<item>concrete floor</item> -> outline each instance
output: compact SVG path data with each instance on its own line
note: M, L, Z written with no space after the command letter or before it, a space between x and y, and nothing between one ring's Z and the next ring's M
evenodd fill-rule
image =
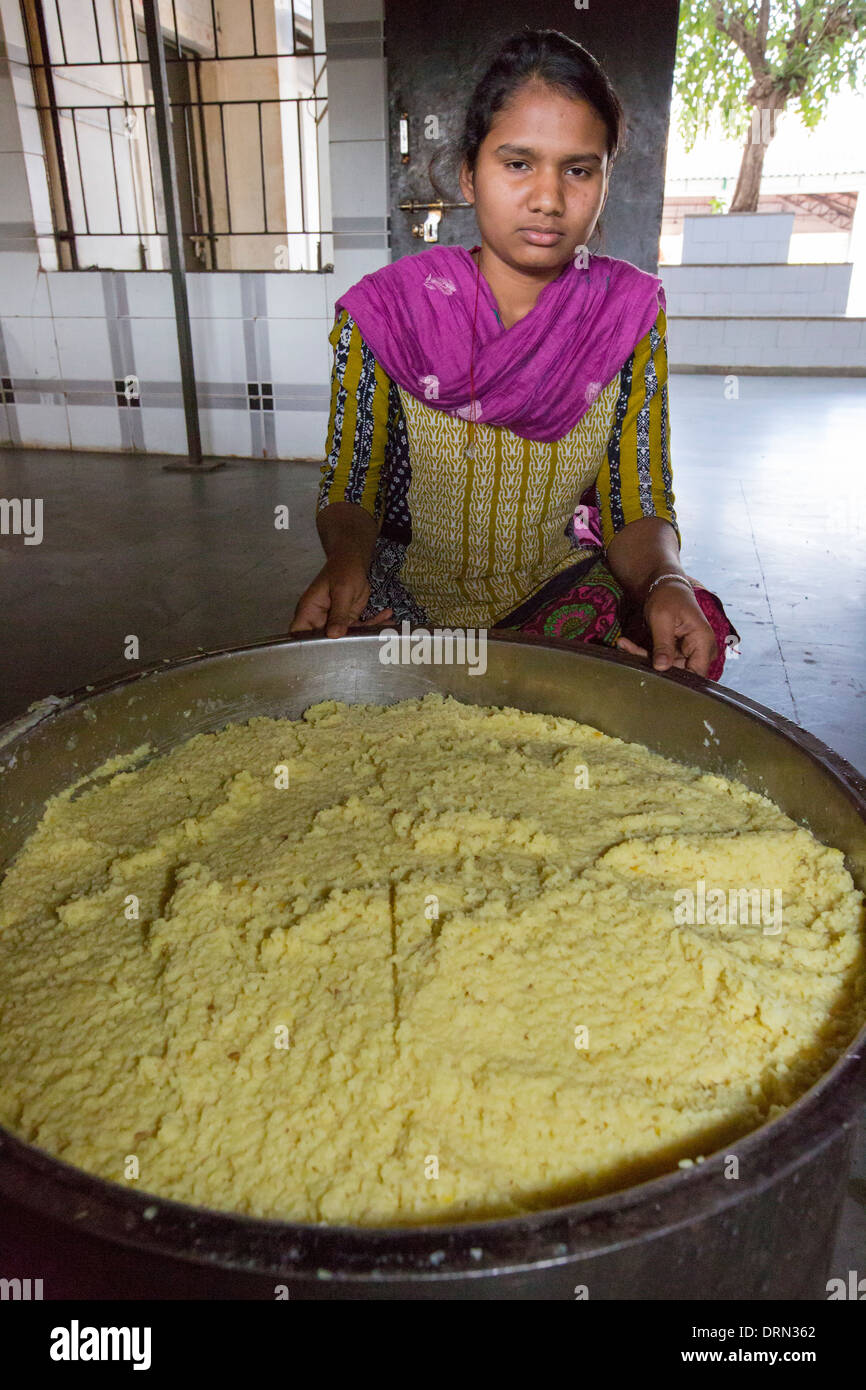
M0 455L0 496L44 498L44 541L27 547L18 536L0 537L3 597L0 619L0 649L6 655L0 721L13 717L37 698L169 658L286 633L298 595L322 562L314 521L317 465L236 460L204 477L165 473L156 457L4 449ZM741 657L727 662L723 683L793 719L866 773L866 652L863 475L866 393L859 379L740 377L738 399L726 399L722 378L680 375L671 378L671 446L685 569L720 596L741 638ZM866 1143L862 1133L831 1273L866 1272ZM140 664L123 659L124 638L132 632L140 637ZM290 507L289 532L274 529L274 508L281 503Z

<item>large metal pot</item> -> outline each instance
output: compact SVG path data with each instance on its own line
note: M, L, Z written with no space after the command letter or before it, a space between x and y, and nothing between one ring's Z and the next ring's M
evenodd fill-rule
M169 1202L84 1173L0 1130L0 1193L101 1240L106 1268L131 1245L142 1273L159 1279L170 1296L172 1271L186 1292L273 1298L275 1285L283 1283L294 1296L380 1297L569 1298L585 1285L589 1298L826 1298L829 1253L844 1194L857 1112L866 1097L866 1028L827 1074L787 1112L736 1143L740 1178L724 1177L725 1154L618 1193L518 1219L381 1231L261 1221ZM0 730L0 761L7 813L0 840L0 862L6 863L35 826L48 797L107 758L149 740L159 753L198 733L258 715L294 717L321 699L386 703L440 689L464 700L569 716L712 772L734 777L770 797L824 842L842 849L856 886L866 890L866 780L817 739L753 701L688 673L658 674L634 658L560 642L490 634L484 675L457 665L384 665L377 635L273 641L196 656L47 700Z

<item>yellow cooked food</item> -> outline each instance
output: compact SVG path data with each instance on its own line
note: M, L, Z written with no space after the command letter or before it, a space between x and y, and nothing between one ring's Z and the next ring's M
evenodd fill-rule
M837 849L825 847L764 796L567 719L470 705L435 694L385 707L319 703L298 720L258 718L203 735L146 762L147 745L52 800L0 887L0 1121L30 1141L79 1167L157 1195L258 1216L362 1226L498 1217L615 1190L720 1149L790 1105L844 1050L864 1018L863 903Z

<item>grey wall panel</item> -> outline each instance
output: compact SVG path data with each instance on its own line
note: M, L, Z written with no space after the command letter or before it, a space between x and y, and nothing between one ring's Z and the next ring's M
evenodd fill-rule
M392 259L424 248L424 242L412 236L411 227L424 217L399 210L399 203L415 199L428 201L436 196L428 176L429 161L445 141L459 135L463 112L478 75L474 68L479 53L489 43L525 26L557 28L584 45L604 67L625 108L629 127L627 147L617 161L603 218L604 242L592 248L625 259L653 273L657 271L666 153L679 7L679 0L593 0L587 9L578 10L567 0L449 0L385 0L385 47L388 81ZM438 229L441 244L471 244L478 234L472 210L460 209L446 213ZM410 163L403 164L399 151L399 116L404 109L410 116ZM442 136L438 142L425 139L424 121L431 113L439 116ZM450 196L460 202L461 194L452 178L446 187ZM433 172L450 168L439 155Z

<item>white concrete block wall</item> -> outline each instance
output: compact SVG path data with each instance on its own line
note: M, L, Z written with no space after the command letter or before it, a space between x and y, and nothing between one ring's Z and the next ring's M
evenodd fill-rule
M845 314L852 271L852 264L777 264L757 265L746 263L738 265L673 265L660 267L670 313L676 315L717 313L725 315L761 314L770 317Z
M684 219L682 258L683 264L708 264L719 265L787 262L794 214L759 214L686 215Z
M670 369L686 371L696 368L709 368L722 373L737 366L765 370L817 369L830 372L866 374L866 318L791 318L733 317L727 318L670 316L668 320L668 352Z
M668 307L669 357L672 369L725 371L737 367L753 370L811 370L866 373L866 319L845 317L853 268L851 264L792 264L787 261L794 213L685 217L683 265L660 267Z
M777 242L745 242L733 245L720 241L695 244L689 249L689 264L741 264L747 261L751 263L776 263L785 261L788 253L788 244L781 240Z

